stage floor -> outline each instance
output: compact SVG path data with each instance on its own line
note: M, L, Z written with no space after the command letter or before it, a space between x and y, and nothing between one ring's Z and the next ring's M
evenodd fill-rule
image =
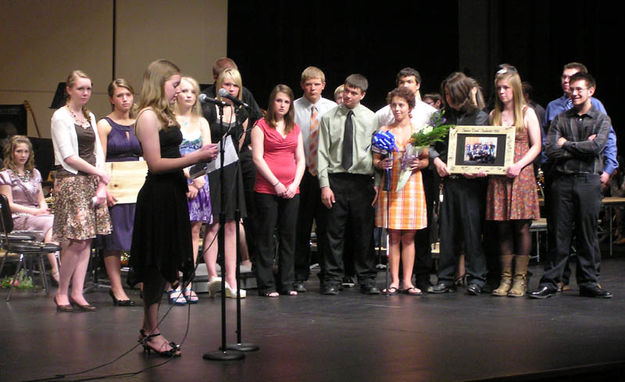
M95 290L86 297L99 308L93 313L57 313L51 296L23 291L14 294L10 302L5 302L7 290L0 291L0 347L0 381L48 380L61 373L67 381L88 380L92 377L107 376L101 380L117 380L113 374L127 374L120 380L143 381L342 381L394 381L545 380L582 381L622 378L625 357L625 256L615 256L602 262L602 285L615 294L612 300L603 300L578 297L576 287L553 298L541 301L524 298L497 298L489 295L469 296L461 289L451 295L398 296L362 296L357 288L347 289L337 296L320 296L315 276L308 284L309 292L295 297L263 298L250 291L247 299L241 301L242 323L242 342L258 344L260 351L247 353L242 361L207 361L201 357L205 353L218 351L221 344L221 302L201 294L199 304L181 307L161 306L161 314L167 314L160 328L168 338L182 344L183 357L171 360L145 355L136 342L142 315L142 307L113 307L106 289ZM235 300L227 300L227 344L236 343ZM531 288L537 285L543 266L532 264ZM81 374L71 374L108 364L104 367ZM384 285L384 272L379 272L379 287ZM138 291L130 290L131 298L138 300Z

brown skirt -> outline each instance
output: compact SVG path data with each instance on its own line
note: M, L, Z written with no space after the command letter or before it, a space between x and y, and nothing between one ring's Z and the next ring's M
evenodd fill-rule
M98 180L97 176L91 175L70 175L55 178L54 195L55 196L53 233L55 238L59 241L71 239L76 240L83 240L92 239L98 235L106 235L111 233L112 229L109 213L106 204L94 208L92 202L97 190Z

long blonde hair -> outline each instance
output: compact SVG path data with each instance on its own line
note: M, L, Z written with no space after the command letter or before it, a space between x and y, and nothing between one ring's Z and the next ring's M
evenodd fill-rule
M73 70L68 76L66 82L66 102L69 102L70 96L67 90L72 88L76 83L79 78L87 79L91 82L91 86L93 86L93 83L88 75L84 72L80 70ZM90 122L90 113L91 113L89 109L87 109L86 105L82 105L82 112L86 120Z
M498 81L506 81L511 87L513 91L514 115L514 124L517 132L523 132L525 128L523 115L526 104L522 89L522 83L518 73L504 69L502 69L497 74L494 81L496 89ZM503 104L499 98L500 97L495 97L495 108L493 118L493 124L496 126L502 126L502 118Z
M168 99L165 95L164 88L165 83L174 75L180 74L180 70L173 62L163 59L159 59L149 64L144 74L142 87L140 96L139 109L141 110L148 107L152 108L158 118L165 127L169 127L175 120L175 116Z
M188 76L181 77L181 82L185 81L191 84L193 91L196 97L195 102L191 109L191 116L193 120L199 117L203 116L199 101L200 89L199 83L193 78ZM179 115L179 110L178 103L174 107L175 113Z

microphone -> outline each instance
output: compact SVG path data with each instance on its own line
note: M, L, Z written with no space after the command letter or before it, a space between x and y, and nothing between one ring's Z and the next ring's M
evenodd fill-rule
M237 98L233 96L225 89L221 88L219 90L217 95L223 98L229 99L231 101L238 106L241 107L249 108L249 106L244 102Z
M206 94L202 93L201 93L198 98L198 99L200 102L201 103L210 103L215 104L222 107L228 105L224 102L213 98L208 97Z

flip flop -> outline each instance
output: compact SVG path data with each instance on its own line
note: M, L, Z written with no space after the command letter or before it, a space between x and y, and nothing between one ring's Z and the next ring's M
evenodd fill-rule
M402 293L409 295L416 296L420 296L423 294L421 290L414 286L403 290L402 289Z
M387 289L389 290L385 289L382 290L382 294L395 295L397 295L399 292L398 288L393 286L391 286Z

